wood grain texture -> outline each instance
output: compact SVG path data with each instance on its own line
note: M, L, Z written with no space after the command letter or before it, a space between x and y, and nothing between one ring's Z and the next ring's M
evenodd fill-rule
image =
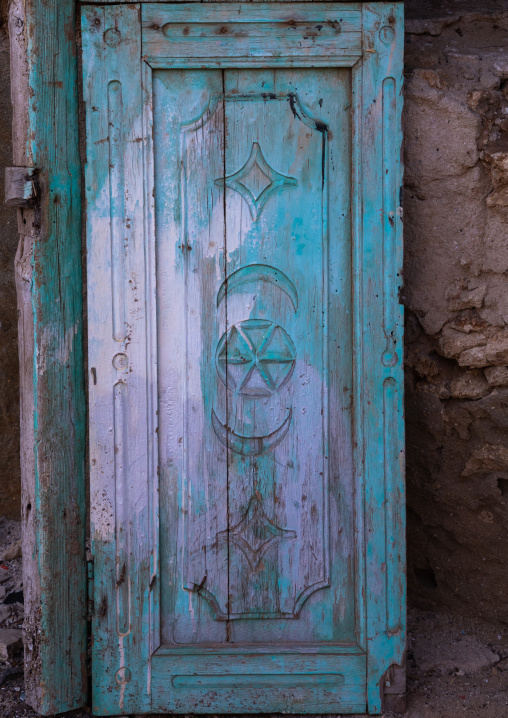
M84 486L83 475L84 415L82 357L76 73L73 43L74 3L18 1L12 4L10 20L15 83L15 164L41 167L43 183L42 226L36 226L34 213L19 214L23 233L17 260L21 342L23 458L25 585L27 608L27 697L36 710L46 715L80 706L85 696ZM105 572L97 586L96 665L111 702L109 712L141 712L151 706L148 659L157 646L157 559L154 551L157 533L153 383L147 367L155 365L155 336L142 321L144 308L155 302L153 260L145 254L144 237L152 235L149 190L145 151L149 146L149 121L142 111L148 71L141 64L139 5L106 9L98 8L92 17L110 23L102 29L97 53L106 53L106 65L118 71L101 85L89 85L90 99L97 90L101 111L107 126L89 121L89 137L97 136L97 176L89 171L91 197L106 191L108 202L96 210L109 238L107 247L96 247L103 265L117 274L114 302L106 295L117 329L106 325L91 340L91 351L98 351L91 398L109 414L116 437L113 443L105 436L93 444L111 482L96 506L103 506L94 545ZM368 696L370 713L381 711L382 677L390 665L402 663L404 642L402 403L401 358L401 312L395 298L402 252L398 196L401 168L397 158L400 134L402 11L400 5L372 4L363 6L364 46L361 78L353 79L356 126L353 156L362 170L353 176L359 190L353 211L355 246L356 348L365 347L356 390L364 412L357 411L357 441L364 453L357 456L358 488L365 482L366 545L361 544L360 517L356 528L357 552L366 557L367 619L364 631L360 600L356 604L358 641L368 638ZM121 252L124 230L133 249L129 255ZM123 22L128 33L119 40L118 28ZM147 432L139 431L140 417L146 420ZM132 397L138 413L131 413L128 397ZM121 194L122 182L129 184L128 196ZM123 273L134 286L121 285ZM124 663L126 646L131 666ZM346 709L360 710L358 701ZM118 128L119 116L129 119ZM321 667L318 676L331 675ZM110 121L118 132L109 132ZM229 531L240 525L231 521Z
M346 0L340 3L333 3L333 0L308 0L302 4L302 0L250 0L248 4L252 6L257 5L275 6L280 5L302 5L307 4L310 6L316 4L320 5L331 4L355 8L361 8L362 3L360 2ZM174 5L176 6L184 4L189 5L197 3L216 6L217 8L221 5L230 5L239 4L237 0L174 0ZM130 0L88 0L87 5L99 4L103 5L114 4L132 4ZM140 5L160 5L167 4L167 0L140 0Z
M86 656L85 505L84 456L85 428L81 297L82 293L80 223L80 171L78 147L77 67L74 34L74 2L14 0L9 16L14 114L14 164L39 168L41 180L41 211L19 210L20 244L16 260L16 272L18 292L22 397L21 401L23 538L25 613L25 679L27 703L44 716L80 707L87 700Z
M153 242L149 235L150 180L145 171L145 154L150 140L143 110L144 95L141 56L140 12L137 4L107 8L83 8L82 20L84 91L86 110L87 162L86 166L89 357L90 456L91 534L96 570L94 584L93 708L109 714L147 712L150 707L150 685L146 672L151 650L150 627L156 602L151 595L158 590L154 546L151 541L155 534L152 520L158 505L152 505L157 489L155 413L152 390L156 385L156 355L150 331L150 311L155 310Z
M144 4L142 10L142 21L143 33L150 29L157 32L156 24L164 32L163 28L168 22L170 28L175 25L191 23L197 27L188 29L187 37L208 36L218 24L222 25L230 23L238 26L227 29L235 36L241 36L245 28L254 36L287 36L291 34L288 28L293 26L297 35L306 35L312 30L313 36L318 38L321 32L326 36L335 36L343 31L350 32L358 31L358 21L361 16L361 3L330 3L324 2L314 3L300 2L291 4L256 2L245 4L237 3L203 3L198 12L194 3L172 4L172 7L150 3ZM326 23L332 23L327 27L319 30L311 24L320 17ZM206 29L202 27L203 23L212 27Z
M401 6L364 4L362 61L348 57L349 69L293 69L290 53L258 58L260 69L236 69L216 57L180 58L176 69L171 55L145 57L140 21L162 14L168 35L194 23L187 36L198 38L220 16L235 37L230 5L145 5L83 8L87 157L91 383L92 523L97 564L93 708L99 713L158 711L189 712L358 712L380 713L384 677L390 666L403 664L405 632L404 598L401 313L397 298L401 256L400 169ZM284 5L238 5L248 33L270 33L270 16L286 18ZM158 531L155 408L159 414L161 514ZM305 664L302 640L323 656ZM321 6L297 6L303 14Z
M180 4L188 4L195 3L215 5L217 8L222 5L238 4L238 0L189 0L175 0L174 4L177 6ZM273 0L250 0L249 5L277 5L286 4L291 5L295 4L304 5L300 0ZM103 5L128 3L132 5L131 0L89 0L88 5L99 4ZM167 4L167 0L139 0L141 5ZM360 8L362 3L347 0L343 3L334 3L347 7ZM308 4L317 4L322 5L329 1L327 0L308 0ZM330 0L330 4L334 1Z
M177 651L171 656L153 656L154 710L159 712L192 713L299 713L314 714L363 712L365 704L365 655L320 654L303 649L299 652L280 654L256 654L238 652L234 663L229 655L181 654Z
M361 263L358 269L361 279L363 346L363 445L365 473L365 527L367 542L365 549L367 586L366 606L369 649L367 680L369 713L379 713L382 707L383 675L391 664L405 665L405 528L404 503L403 334L403 309L398 300L402 267L402 218L399 203L402 169L400 157L401 137L403 30L403 6L398 3L366 3L363 8L364 58L362 71L361 144L362 197L360 206L361 218Z
M174 70L154 73L158 295L162 536L163 634L167 642L237 641L354 640L355 582L360 579L353 564L353 500L350 398L352 380L351 351L349 184L349 78L346 71L324 70L233 71ZM238 364L227 366L231 353L245 348L246 372ZM291 208L295 203L307 209L293 216ZM330 129L330 141L322 136L326 122ZM274 353L259 349L266 339ZM260 358L255 367L247 361L257 353ZM256 538L255 531L268 532L262 542ZM233 447L226 467L225 446ZM192 598L181 592L181 585L193 592ZM216 621L232 621L227 628Z
M218 67L257 66L275 65L316 66L350 66L361 54L361 10L356 6L351 7L345 4L306 4L300 3L287 7L283 5L251 4L247 7L241 4L202 5L196 22L196 6L192 4L169 6L148 4L143 7L143 55L152 66L183 67L200 67L204 61Z

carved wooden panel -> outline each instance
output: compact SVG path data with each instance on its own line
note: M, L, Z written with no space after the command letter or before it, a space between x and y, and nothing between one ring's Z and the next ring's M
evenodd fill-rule
M164 629L177 641L224 640L233 634L244 640L256 640L246 619L257 619L255 632L265 640L270 634L311 639L317 634L350 636L354 620L354 568L351 547L336 540L344 530L351 532L353 496L351 418L344 397L352 383L350 351L340 356L329 347L351 336L350 257L347 214L348 198L351 75L346 71L194 71L156 71L154 80L155 182L157 222L160 439L163 506L162 585ZM341 609L343 622L316 627L313 612L331 616ZM341 451L329 450L330 436L340 440ZM330 552L334 554L334 583L331 587ZM306 600L318 593L311 606L305 610ZM330 404L346 411L330 414Z
M91 524L96 567L93 664L95 714L264 712L380 712L380 683L388 667L402 662L404 635L400 310L395 293L400 265L399 161L401 10L398 4L276 3L155 3L96 5L83 8L84 81L87 117L87 206L90 390Z

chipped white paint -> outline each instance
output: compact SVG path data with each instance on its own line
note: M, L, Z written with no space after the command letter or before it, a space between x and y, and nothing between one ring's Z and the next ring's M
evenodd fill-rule
M389 75L377 110L372 109L391 61L396 7L382 5L382 18L368 5L292 4L295 23L289 34L284 5L104 5L83 8L84 85L87 108L88 277L93 539L96 559L94 646L94 711L191 712L202 709L200 693L216 679L218 686L206 708L215 712L276 711L352 712L379 708L379 682L388 665L400 657L403 622L402 592L389 597L386 584L401 579L399 500L384 510L386 493L399 497L399 315L393 291L398 262L398 216L392 204L400 176L391 159L397 145L398 79ZM323 35L308 42L310 16L329 18ZM364 125L375 115L374 143L359 149ZM251 46L248 67L237 68L246 36ZM224 40L213 35L211 12L220 15ZM302 699L287 696L292 675ZM362 16L371 35L361 49ZM374 166L375 181L366 188L361 182ZM108 666L117 665L117 686L111 685ZM378 307L370 295L374 285L381 299ZM362 352L363 337L369 334L369 352ZM275 35L281 52L272 57ZM372 97L361 92L373 82Z

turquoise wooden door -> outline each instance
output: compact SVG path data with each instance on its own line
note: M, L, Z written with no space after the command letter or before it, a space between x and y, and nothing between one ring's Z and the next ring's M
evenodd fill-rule
M337 713L380 712L383 692L390 692L394 667L404 665L404 591L400 312L397 297L400 256L399 167L400 133L401 9L399 5L281 4L141 4L82 8L84 89L87 123L87 220L92 554L95 566L93 637L93 710L100 715L135 713Z

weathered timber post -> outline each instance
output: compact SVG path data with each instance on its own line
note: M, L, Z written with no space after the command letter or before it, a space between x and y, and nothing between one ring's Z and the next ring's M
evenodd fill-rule
M13 165L26 171L11 171L9 204L17 204L20 241L16 259L21 385L23 574L25 602L25 674L27 703L45 716L79 707L86 701L87 680L86 667L85 489L84 476L85 414L83 371L80 174L78 132L77 62L74 29L75 9L73 0L12 0L9 18L13 113ZM30 177L38 178L30 192Z

